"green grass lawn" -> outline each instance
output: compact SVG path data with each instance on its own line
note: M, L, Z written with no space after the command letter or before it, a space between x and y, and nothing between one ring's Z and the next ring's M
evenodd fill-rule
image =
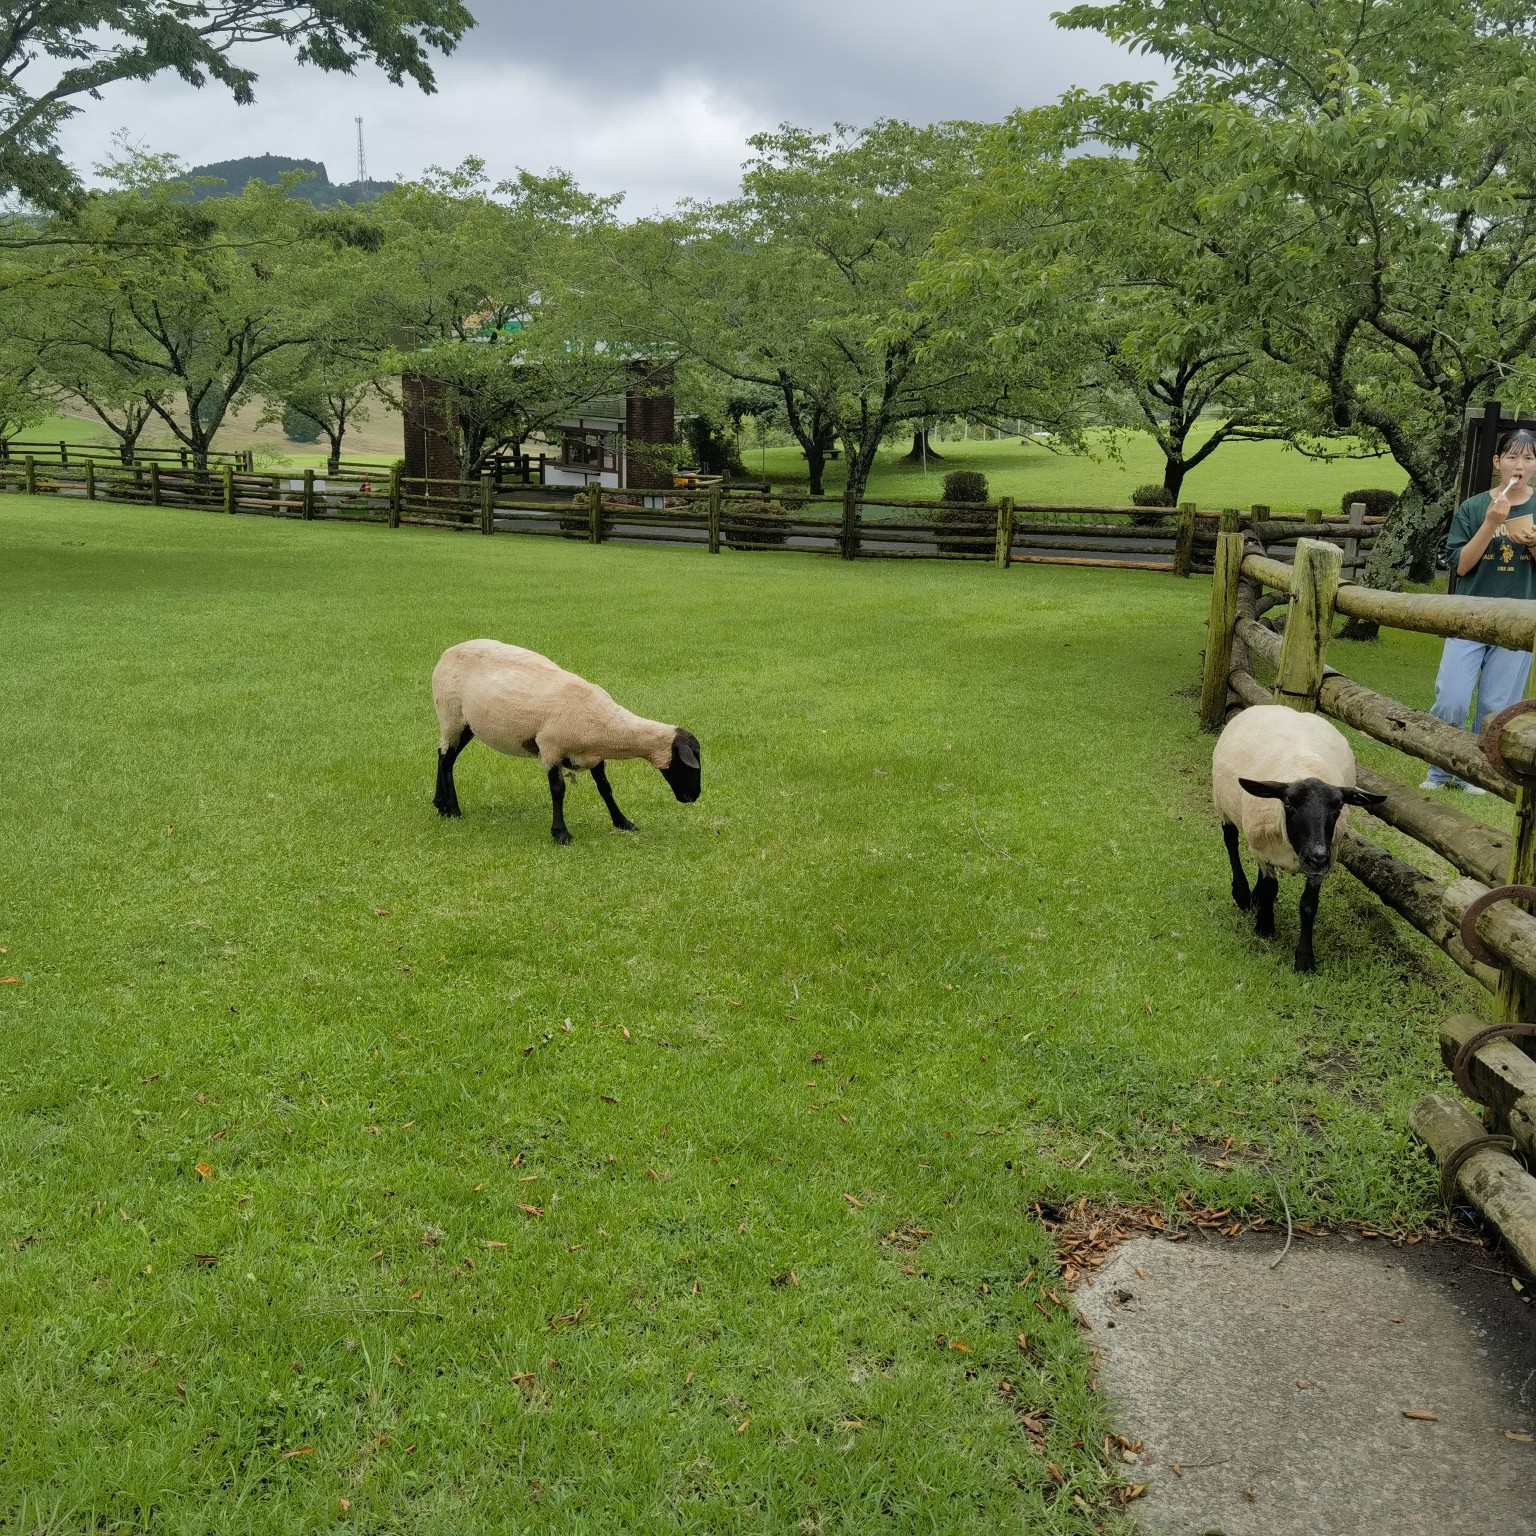
M0 499L5 794L0 834L0 1104L0 1509L10 1530L194 1533L556 1531L1120 1531L1088 1346L1064 1309L1037 1201L1194 1199L1276 1217L1282 1183L1296 1217L1419 1225L1437 1209L1430 1165L1408 1142L1405 1108L1436 1082L1435 1022L1469 997L1458 974L1346 879L1324 893L1317 976L1292 973L1296 888L1285 890L1279 944L1263 947L1231 906L1193 705L1208 583L1138 573L702 553ZM618 764L613 786L640 834L615 835L585 779L566 798L574 846L554 847L538 769L472 745L459 764L460 822L434 815L430 668L445 645L484 633L536 647L703 740L704 798L684 808L647 765ZM1407 635L1334 662L1361 678L1423 700L1434 649ZM1037 1448L1013 1409L1044 1415Z
M944 474L958 468L986 473L992 495L1031 501L1092 504L1126 504L1135 486L1163 480L1163 463L1154 443L1146 435L1090 433L1091 455L1069 454L1018 440L938 443L942 461L930 459L926 475L920 464L905 463L907 444L882 451L870 484L870 494L933 499L941 494ZM1224 446L1187 478L1180 496L1206 507L1266 505L1281 511L1317 506L1337 511L1343 494L1368 486L1401 489L1406 477L1389 458L1319 462L1277 443L1234 443ZM805 461L798 448L748 449L743 454L749 474L766 472L775 485L806 485ZM845 466L838 461L828 466L827 492L841 494Z

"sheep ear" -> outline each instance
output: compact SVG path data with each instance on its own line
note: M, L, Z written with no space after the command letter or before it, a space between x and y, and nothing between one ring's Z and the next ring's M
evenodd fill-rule
M1240 777L1238 781L1243 790L1256 798L1275 799L1283 798L1289 786L1285 782L1256 780Z
M1343 790L1343 799L1346 804L1367 808L1373 807L1382 803L1388 798L1385 794L1371 792L1357 788L1351 787Z
M680 733L674 742L674 756L685 766L691 769L700 769L700 761L695 742L691 736Z

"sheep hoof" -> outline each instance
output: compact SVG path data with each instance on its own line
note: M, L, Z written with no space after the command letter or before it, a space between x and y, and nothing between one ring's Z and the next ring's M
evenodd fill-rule
M624 819L613 823L614 830L620 832L635 832L639 830L637 825L627 819Z
M567 846L571 844L572 840L571 834L564 828L552 829L552 838L559 846Z
M457 805L445 806L447 805L438 805L436 808L440 816L446 818L460 818L462 813Z
M1272 940L1276 934L1276 928L1272 915L1266 920L1265 915L1261 914L1256 922L1255 929L1256 936L1262 940Z
M1299 954L1295 957L1294 970L1298 973L1306 974L1315 973L1317 968L1314 957L1310 954L1306 955Z

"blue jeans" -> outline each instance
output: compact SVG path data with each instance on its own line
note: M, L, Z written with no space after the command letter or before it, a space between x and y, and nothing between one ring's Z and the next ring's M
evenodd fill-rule
M1458 727L1464 727L1476 693L1476 707L1472 725L1473 734L1479 733L1486 719L1523 697L1532 660L1531 652L1505 649L1464 639L1447 639L1436 678L1435 699L1431 712L1436 717ZM1453 777L1439 766L1430 766L1425 781L1438 786L1453 782Z

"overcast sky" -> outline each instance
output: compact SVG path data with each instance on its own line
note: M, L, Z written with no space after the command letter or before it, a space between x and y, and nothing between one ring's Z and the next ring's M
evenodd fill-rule
M950 118L998 119L1017 106L1049 101L1071 86L1156 75L1149 60L1133 57L1094 35L1061 32L1049 18L1066 0L788 0L749 5L734 0L667 0L661 5L588 0L573 6L534 6L506 0L467 0L480 23L438 68L438 93L392 87L370 66L347 78L300 68L278 48L252 50L248 60L260 73L255 106L238 108L218 86L193 91L173 76L110 87L64 130L65 153L85 173L109 152L113 133L125 128L148 149L177 153L188 164L270 152L323 160L333 182L356 176L356 116L363 116L368 171L375 178L412 177L428 166L480 156L495 176L560 166L593 192L626 192L625 215L638 217L686 197L722 197L734 192L748 135L786 121L817 127L889 116L922 122Z

